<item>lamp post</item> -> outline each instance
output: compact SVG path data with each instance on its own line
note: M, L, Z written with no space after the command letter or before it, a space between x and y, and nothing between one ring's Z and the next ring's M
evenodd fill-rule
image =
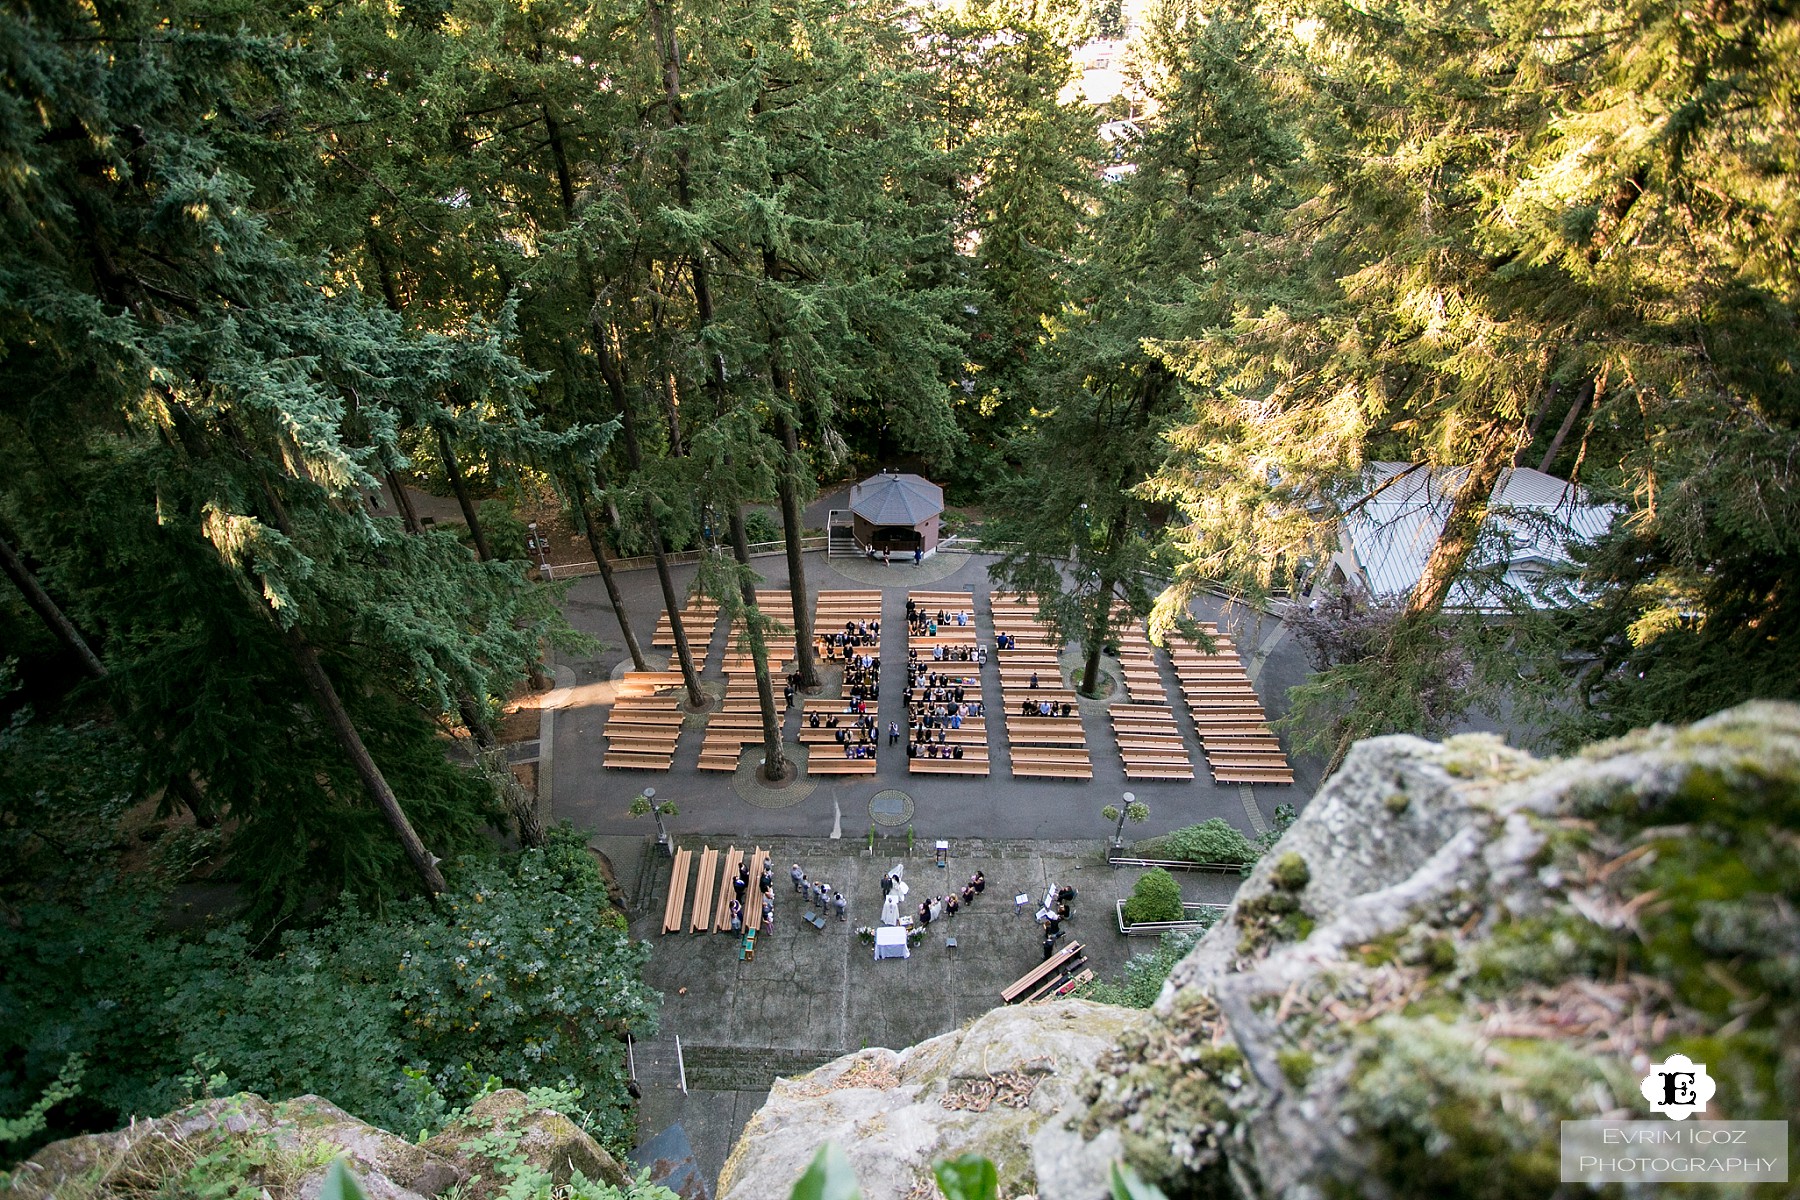
M1123 848L1122 832L1123 826L1128 819L1139 824L1149 817L1148 807L1137 802L1134 793L1125 791L1122 795L1122 804L1117 807L1110 805L1103 808L1101 814L1104 819L1116 819L1115 833L1112 842L1111 849L1114 853Z
M672 843L664 822L664 815L676 815L677 811L673 803L668 801L659 803L655 800L657 790L653 787L645 787L638 796L633 799L628 810L633 816L652 815L658 828L657 845L669 855L673 854Z
M528 549L535 552L539 563L541 577L546 580L553 578L553 571L547 559L547 540L539 536L537 522L528 522Z

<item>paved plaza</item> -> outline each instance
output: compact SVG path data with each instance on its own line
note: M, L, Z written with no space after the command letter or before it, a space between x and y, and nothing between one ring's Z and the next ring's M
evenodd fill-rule
M1012 778L1001 722L990 722L990 776L911 775L902 746L882 748L875 776L797 778L783 788L767 788L753 777L754 748L736 774L697 771L703 717L690 717L669 772L606 770L602 731L627 656L601 580L591 576L572 583L565 608L572 625L603 643L597 655L557 661L558 693L546 725L551 741L539 750L552 816L590 832L615 865L632 917L632 933L653 948L646 978L665 995L658 1038L632 1048L643 1095L639 1130L644 1137L680 1123L710 1186L738 1133L777 1079L865 1046L903 1047L954 1029L1000 1003L1000 991L1042 959L1041 936L1030 912L1014 913L1016 893L1040 897L1051 882L1073 885L1080 894L1068 936L1082 943L1096 975L1116 979L1132 954L1153 949L1153 940L1123 937L1114 925L1114 901L1129 893L1139 871L1107 867L1102 850L1111 828L1099 811L1130 790L1152 813L1126 836L1147 836L1218 816L1254 836L1283 802L1301 806L1318 784L1321 763L1295 759L1295 787L1214 785L1183 705L1174 705L1198 777L1192 782L1127 781L1103 700L1079 705L1095 776L1090 782ZM775 926L750 962L739 961L737 939L724 934L660 934L670 872L649 819L629 816L629 801L646 785L679 807L667 824L681 848L769 848L778 886ZM994 641L986 557L948 549L916 566L804 556L809 590L883 588L881 728L904 721L905 603L908 589L967 591L981 642ZM974 870L984 871L990 886L972 910L934 926L909 960L878 962L853 930L879 923L881 875L903 861L916 899L960 887ZM1252 610L1216 606L1196 611L1234 637L1271 719L1285 711L1285 690L1306 674L1306 663L1275 620ZM798 919L808 908L789 890L788 869L795 862L849 898L849 920L817 930ZM654 571L634 569L617 576L634 628L656 667L668 658L647 645L663 605ZM1185 900L1226 903L1236 890L1236 875L1181 875ZM704 682L718 690L728 631L722 621L705 653ZM754 560L766 588L787 587L786 560L774 555ZM785 716L784 733L791 746L800 727L798 705ZM988 697L998 697L996 663L983 670ZM933 845L949 842L948 867L935 866ZM696 567L675 568L677 588L690 586ZM1178 683L1165 661L1164 688L1178 700ZM825 665L826 694L835 694L838 671ZM807 519L822 526L827 499Z
M1150 821L1128 832L1143 837L1219 816L1254 835L1283 803L1301 804L1320 782L1321 761L1295 758L1295 786L1214 785L1209 778L1189 717L1178 702L1174 707L1198 777L1192 782L1127 781L1103 700L1079 704L1094 771L1091 782L1012 778L1001 722L989 722L990 776L983 778L911 774L902 746L882 747L875 776L801 778L783 790L759 788L747 768L734 775L697 771L703 721L692 717L668 772L604 770L602 729L613 697L611 681L626 662L617 623L598 577L575 581L564 608L575 627L600 639L606 647L592 658L562 662L561 678L574 680L554 718L552 815L599 834L641 835L647 822L626 813L631 798L647 784L680 808L669 824L676 833L863 838L888 815L870 809L879 792L904 791L910 813L903 820L922 838L1058 839L1103 838L1108 830L1098 811L1129 789L1151 809ZM883 597L881 728L906 721L900 696L906 658L904 608L908 587L969 591L979 638L991 645L994 631L984 556L943 552L918 569L939 573L927 584L909 563L889 567L806 554L809 590L867 588L872 573L892 577ZM1196 613L1233 632L1271 719L1286 711L1285 689L1304 678L1307 663L1273 618L1237 606L1221 612L1217 606ZM647 643L662 606L655 574L645 570L619 573L619 584L641 643ZM721 621L707 652L703 680L723 688L719 665L730 633ZM774 556L754 560L768 587L787 586L786 559ZM982 668L990 699L999 696L996 662ZM791 743L798 735L799 705L788 711L783 731ZM1165 688L1173 698L1180 695L1173 671L1163 662ZM696 567L675 568L678 588L691 583ZM646 649L655 666L667 663L667 654ZM835 684L837 670L824 668L828 684Z
M660 933L670 860L640 837L596 839L614 860L633 913L632 933L653 947L646 979L663 993L662 1030L654 1041L633 1047L641 1088L640 1133L647 1137L678 1121L684 1127L706 1180L715 1180L732 1143L777 1076L796 1074L862 1046L903 1047L950 1031L1001 1003L1001 990L1043 960L1041 938L1031 910L1015 911L1014 896L1028 893L1034 905L1051 883L1072 886L1078 892L1066 939L1081 943L1097 976L1118 977L1130 955L1154 949L1155 939L1122 937L1115 926L1115 901L1129 893L1140 871L1107 867L1100 842L951 841L947 867L936 867L932 844L916 841L909 857L903 835L879 840L872 855L863 840L764 838L732 844L770 849L775 878L776 922L750 962L739 961L737 939L727 934ZM955 918L933 922L909 959L879 961L853 931L879 922L881 876L903 863L913 901L959 887L978 869L989 883L982 897ZM822 932L799 919L808 908L789 886L793 863L847 896L849 920L828 919ZM1202 903L1228 903L1239 881L1236 875L1183 874L1184 900ZM723 848L721 839L681 838L682 846Z

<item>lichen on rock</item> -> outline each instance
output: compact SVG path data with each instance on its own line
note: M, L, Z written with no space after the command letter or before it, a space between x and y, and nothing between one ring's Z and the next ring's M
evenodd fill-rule
M725 1200L782 1196L821 1141L836 1140L852 1155L868 1197L907 1197L933 1158L984 1152L1002 1165L1002 1195L1083 1200L1106 1194L1106 1169L1121 1157L1177 1197L1502 1196L1555 1193L1559 1119L1644 1115L1635 1082L1655 1059L1679 1051L1705 1062L1720 1084L1710 1116L1785 1118L1800 1106L1800 708L1753 703L1684 729L1649 729L1562 761L1540 761L1481 735L1435 744L1404 736L1362 742L1241 889L1236 905L1174 970L1151 1014L1071 1004L998 1010L964 1030L899 1053L869 1050L777 1088L735 1149L720 1185ZM1061 1049L1022 1111L995 1103L973 1112L963 1097L1003 1094L1039 1046L1056 1047L1072 1021L1085 1040ZM894 1081L880 1090L821 1086L858 1069Z

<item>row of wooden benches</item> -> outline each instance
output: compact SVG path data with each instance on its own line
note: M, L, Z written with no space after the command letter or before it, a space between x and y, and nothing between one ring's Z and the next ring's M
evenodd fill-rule
M733 845L721 856L719 851L703 846L698 858L699 870L694 880L690 901L690 877L693 873L694 852L679 848L674 850L661 933L681 932L685 922L689 932L729 932L731 919L730 904L733 894L732 882L744 861L744 852ZM749 862L749 885L743 904L742 924L746 931L755 932L761 925L760 881L769 858L769 851L759 847L754 849Z

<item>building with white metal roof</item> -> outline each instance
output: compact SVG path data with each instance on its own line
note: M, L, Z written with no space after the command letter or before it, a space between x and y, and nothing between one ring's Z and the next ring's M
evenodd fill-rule
M1452 586L1445 608L1467 611L1499 611L1515 596L1534 604L1546 603L1536 586L1547 568L1570 562L1569 543L1592 541L1605 532L1618 512L1616 506L1594 503L1581 487L1529 468L1510 468L1500 477L1470 565L1474 569ZM1436 468L1401 462L1374 462L1365 471L1363 496L1350 506L1340 526L1340 545L1330 562L1330 578L1340 586L1349 583L1380 599L1402 599L1416 586L1445 523L1455 493L1466 476L1467 468Z

